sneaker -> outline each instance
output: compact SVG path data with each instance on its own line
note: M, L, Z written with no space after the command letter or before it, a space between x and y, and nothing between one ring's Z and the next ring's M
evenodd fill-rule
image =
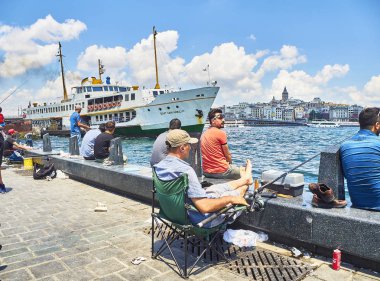
M3 194L7 192L4 184L0 184L0 193Z

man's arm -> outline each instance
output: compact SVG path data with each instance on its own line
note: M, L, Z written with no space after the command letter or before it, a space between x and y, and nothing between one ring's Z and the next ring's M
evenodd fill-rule
M89 130L91 128L89 126L79 121L77 123L78 126L86 130Z
M222 148L223 153L226 158L226 161L231 164L232 162L232 157L228 147L228 146L227 142L226 144L224 144L221 146Z
M248 206L248 204L243 197L235 196L224 196L226 197L214 198L191 198L191 199L195 206L201 213L205 213L214 212L219 210L226 206L228 204L237 204L244 205Z
M18 149L27 150L31 150L32 148L28 146L16 143L15 141L13 144L14 149L15 148Z

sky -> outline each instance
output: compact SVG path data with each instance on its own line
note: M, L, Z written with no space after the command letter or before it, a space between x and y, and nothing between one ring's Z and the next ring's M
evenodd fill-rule
M104 75L121 84L155 87L155 75L152 29L156 25L159 75L159 82L162 88L173 89L186 89L206 86L208 81L217 81L220 90L213 106L236 104L240 102L267 102L274 97L280 100L282 91L286 85L290 97L310 101L316 96L325 101L366 106L380 106L380 1L374 0L293 0L245 1L241 0L141 1L104 1L0 0L0 100L4 115L17 115L19 108L25 108L29 102L60 101L63 95L59 64L57 59L58 43L61 41L67 88L80 85L82 79L89 76L97 76L98 58L104 64L106 71Z

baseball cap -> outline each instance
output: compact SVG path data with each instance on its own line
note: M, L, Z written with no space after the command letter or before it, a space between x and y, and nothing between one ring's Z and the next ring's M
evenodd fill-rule
M79 105L76 105L75 108L75 110L83 108Z
M13 135L14 134L18 132L13 129L9 129L8 132L9 135Z
M180 129L173 129L175 130L170 130L166 138L166 140L170 145L172 147L178 147L184 144L188 143L193 144L198 143L198 139L196 138L191 138L189 134L185 131Z

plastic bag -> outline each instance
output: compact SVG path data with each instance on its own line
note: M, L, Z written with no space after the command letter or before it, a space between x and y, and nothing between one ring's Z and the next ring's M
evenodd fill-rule
M225 241L233 244L240 247L252 247L256 246L257 241L262 242L268 240L268 235L264 233L258 233L248 230L237 230L229 229L224 233L223 238Z

